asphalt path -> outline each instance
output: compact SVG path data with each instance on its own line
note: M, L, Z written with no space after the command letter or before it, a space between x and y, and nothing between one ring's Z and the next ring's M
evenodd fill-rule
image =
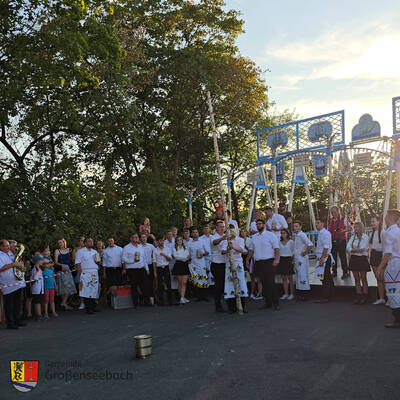
M13 331L0 328L0 399L8 399L118 399L278 399L282 400L341 399L386 399L395 400L399 398L399 370L400 330L383 328L384 323L391 320L390 311L386 306L354 305L350 301L342 299L328 304L315 304L311 302L281 301L281 311L260 310L261 301L249 301L249 313L244 316L214 313L212 303L195 302L182 306L112 310L103 307L100 313L88 315L81 311L61 312L59 318L44 322L30 322L28 327ZM10 382L10 360L39 360L39 383L31 393L19 393ZM136 359L133 338L136 334L151 334L153 338L153 356L144 360ZM92 373L114 374L115 379L94 379ZM75 373L75 379L68 379L69 373Z

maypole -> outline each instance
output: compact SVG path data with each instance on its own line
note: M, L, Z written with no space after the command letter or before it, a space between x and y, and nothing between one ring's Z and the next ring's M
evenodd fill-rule
M240 315L244 315L239 290L239 281L237 276L237 272L236 268L234 264L233 255L230 247L231 243L231 232L229 226L229 221L228 216L226 212L226 206L224 192L224 187L223 187L221 170L218 143L213 110L210 93L211 92L207 91L207 98L212 129L217 171L220 191L220 196L222 200L222 204L224 213L225 224L227 228L228 253L229 259L230 270L232 274L235 294L237 311Z

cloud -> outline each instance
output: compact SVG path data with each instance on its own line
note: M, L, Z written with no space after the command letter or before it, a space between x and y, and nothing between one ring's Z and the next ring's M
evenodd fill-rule
M325 78L336 80L343 79L361 79L374 80L389 79L400 81L400 51L400 32L394 26L374 23L359 29L349 27L323 33L315 39L306 41L302 40L293 41L288 44L283 43L266 51L266 55L281 64L285 62L287 67L296 67L296 73L282 75L279 80L282 84L294 85L303 80L311 80Z

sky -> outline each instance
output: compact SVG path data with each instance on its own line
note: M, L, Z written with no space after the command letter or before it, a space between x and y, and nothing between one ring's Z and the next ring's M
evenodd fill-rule
M295 110L301 119L344 109L345 113L346 138L349 142L352 127L357 124L362 114L369 113L381 126L381 135L392 136L392 98L400 95L400 0L345 0L325 1L305 0L301 1L287 0L276 1L268 0L225 0L227 8L241 11L245 33L239 36L237 44L242 54L251 59L261 68L266 71L264 76L270 88L269 92L270 100L276 102L276 111Z

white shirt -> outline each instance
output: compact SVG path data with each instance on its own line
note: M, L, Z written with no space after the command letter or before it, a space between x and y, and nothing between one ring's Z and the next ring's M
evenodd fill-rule
M0 291L4 296L26 286L25 280L19 280L15 277L13 268L10 268L5 271L0 272L0 286L12 284L22 282L16 286L5 288L0 289ZM0 268L8 264L12 264L12 260L9 255L1 251L0 252Z
M148 264L147 266L144 250L141 245L134 246L131 242L123 248L122 260L125 264L126 269L137 269L144 268L148 271ZM136 253L139 253L139 261L135 261L135 257Z
M188 248L191 260L193 264L201 266L205 266L205 258L204 256L200 258L197 257L197 253L198 251L203 254L208 251L207 250L205 243L203 240L198 239L198 240L194 241L196 240L191 241Z
M181 261L187 261L188 257L189 257L189 250L186 248L180 247L179 246L177 251L174 246L173 252L173 256L176 260Z
M249 249L252 249L252 239L249 237L247 237L244 243L245 243L245 247L243 253L243 254L247 254Z
M155 249L155 248L152 244L148 243L144 244L146 245L141 244L142 249L143 248L145 256L146 264L151 265L153 261L153 252Z
M11 251L10 252L9 250L8 255L12 261L13 263L15 259L15 254Z
M391 258L400 258L400 229L397 224L393 224L388 228L387 229L384 236L384 252L387 254L391 253Z
M31 283L31 293L35 295L40 294L44 294L44 283L42 271L40 267L33 267L31 271L30 279L36 281Z
M353 235L348 242L346 250L352 256L366 256L369 246L369 240L368 236L364 233L362 236L360 242L356 235ZM358 248L363 249L363 252L351 253L352 248Z
M281 258L282 257L291 257L293 256L294 248L294 244L293 240L290 240L284 245L282 241L279 242L280 250L279 254Z
M81 266L82 272L98 270L98 266L95 261L95 257L98 253L95 249L90 249L90 250L85 247L86 248L81 248L76 254L75 264L80 264Z
M164 247L167 247L170 251L170 252L173 257L173 251L175 244L175 238L172 238L172 240L170 243L166 238L164 241Z
M384 231L382 230L380 235L381 239L381 241L379 244L379 233L377 229L374 233L372 242L370 245L371 249L381 252L383 251L383 241ZM372 236L372 233L371 234Z
M112 247L107 247L103 252L103 266L106 267L112 268L121 267L122 263L122 257L123 249L119 246L115 245Z
M264 231L264 232L256 234L252 236L252 248L250 249L254 251L254 259L255 261L271 259L275 257L274 249L279 249L279 241L277 237L274 233L268 231Z
M190 237L189 240L183 239L183 242L188 249L189 245L193 240L194 239Z
M274 213L271 218L268 219L266 226L270 229L272 229L273 224L276 229L283 229L281 228L287 229L288 225L285 219L282 215ZM280 239L281 232L279 231L271 231L278 237L276 238Z
M169 261L162 255L160 254L162 253L168 256L168 257L172 257L171 253L168 247L164 246L162 250L158 247L154 249L153 256L153 261L156 265L158 267L164 267L169 265Z
M206 247L208 253L209 253L206 257L206 258L210 258L211 256L211 235L207 237L206 235L201 235L199 239L203 241Z
M236 237L231 241L232 245L243 250L245 249L244 240L244 239L240 237ZM242 253L232 249L232 253L234 261L242 263ZM228 242L224 240L224 244L223 249L225 252L227 249ZM228 252L226 255L225 253L225 258L226 262L229 262L229 257Z
M227 241L226 240L222 240L219 244L215 245L213 243L214 240L220 239L223 235L218 235L220 234L216 233L215 234L211 236L211 262L214 263L221 263L225 264L225 255L222 254L222 250L224 245L226 245L223 243Z
M328 249L328 256L331 252L332 246L332 241L330 232L325 228L322 228L318 233L318 239L317 244L315 250L317 257L321 257L322 254L324 249Z
M296 234L294 238L294 255L297 256L301 256L301 253L305 252L308 246L313 246L313 244L308 237L304 232L301 231L297 233Z

